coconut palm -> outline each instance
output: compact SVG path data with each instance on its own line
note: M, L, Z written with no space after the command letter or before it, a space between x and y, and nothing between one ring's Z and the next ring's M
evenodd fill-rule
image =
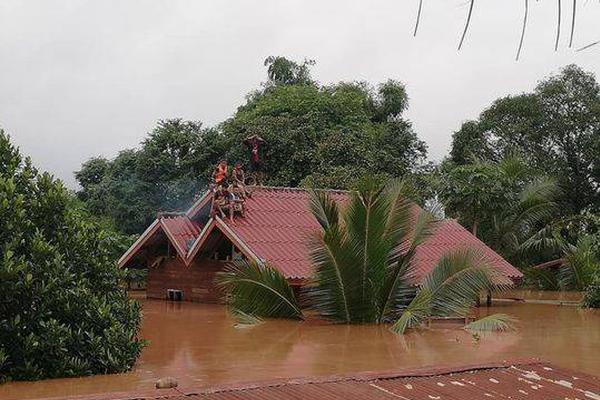
M596 271L600 271L600 262L594 246L594 239L590 236L582 236L577 242L576 246L570 245L565 248L562 266L558 269L558 281L559 287L563 290L585 290L588 285L592 283Z
M308 242L314 270L314 279L307 289L306 298L320 316L339 323L380 323L397 321L393 326L393 332L402 333L408 328L415 327L430 316L464 316L474 304L482 291L497 289L502 284L477 254L469 251L460 251L443 257L421 286L416 285L412 262L416 249L428 236L435 223L434 215L420 209L409 199L407 185L400 181L394 181L383 186L368 180L360 185L343 208L323 191L311 191L310 207L322 230L314 234ZM219 280L228 290L232 299L232 307L259 317L279 317L302 318L298 300L284 278L274 268L249 263L244 266L236 266L219 275Z
M513 205L498 213L491 216L490 229L485 242L509 260L516 261L522 255L533 249L539 250L548 248L549 243L543 242L540 238L549 239L544 233L547 226L545 224L550 220L557 208L555 200L560 192L559 186L554 179L547 177L541 177L526 184L518 193Z

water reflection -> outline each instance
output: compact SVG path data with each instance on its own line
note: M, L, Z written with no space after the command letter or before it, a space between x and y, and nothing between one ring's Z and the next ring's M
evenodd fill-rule
M435 329L397 337L381 326L335 325L313 320L304 322L268 321L256 327L237 329L222 306L154 301L143 301L144 319L142 335L152 342L144 351L134 370L125 374L69 379L58 379L39 382L18 382L0 386L0 398L5 400L95 393L109 391L141 390L152 388L157 377L176 376L182 386L195 386L299 376L337 374L364 371L377 371L436 365L453 365L514 358L539 357L565 367L596 374L600 371L600 313L573 308L544 305L508 304L477 310L482 315L498 312L508 313L520 319L518 332L484 335L478 338L460 329Z

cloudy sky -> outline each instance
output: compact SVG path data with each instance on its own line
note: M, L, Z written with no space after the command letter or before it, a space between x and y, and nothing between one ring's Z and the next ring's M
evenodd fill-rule
M429 144L430 158L437 161L447 153L452 134L464 120L473 118L496 97L531 90L538 80L572 62L600 75L600 45L578 52L567 48L571 1L563 1L563 33L559 52L553 50L556 21L556 0L530 0L529 22L521 61L514 62L525 0L477 0L464 48L458 53L456 48L468 8L467 0L424 0L423 18L417 38L411 37L419 0L122 0L108 1L0 0L0 125L41 168L51 171L75 188L73 173L90 156L114 157L119 150L137 145L158 119L176 117L198 120L212 126L231 115L247 94L265 79L264 59L270 55L282 55L296 59L310 58L317 61L312 75L322 83L362 79L374 84L392 78L406 83L411 102L407 113L420 137ZM574 49L600 40L600 2L588 0L579 2Z

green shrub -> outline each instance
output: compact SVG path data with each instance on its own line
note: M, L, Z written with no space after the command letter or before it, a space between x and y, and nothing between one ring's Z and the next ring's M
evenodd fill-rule
M128 299L126 292L118 285L124 274L115 264L121 238L90 218L61 183L46 173L38 173L29 160L24 158L0 129L0 244L0 380L33 380L45 378L121 372L131 367L139 355L144 343L138 336L140 321L140 306Z
M600 308L600 271L597 271L595 275L594 279L590 285L586 289L584 293L584 297L582 302L582 306L586 308Z

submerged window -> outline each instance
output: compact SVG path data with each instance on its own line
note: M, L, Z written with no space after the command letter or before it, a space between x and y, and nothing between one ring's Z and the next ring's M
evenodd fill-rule
M183 299L183 291L181 290L171 289L167 289L167 296L168 300L175 301L182 301Z

